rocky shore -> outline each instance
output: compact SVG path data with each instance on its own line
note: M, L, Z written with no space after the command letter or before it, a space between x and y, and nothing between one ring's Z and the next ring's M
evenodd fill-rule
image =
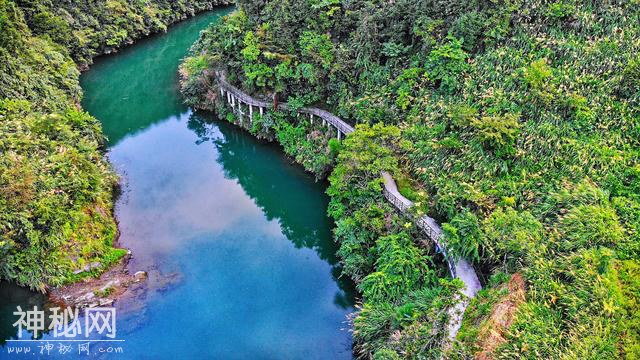
M141 287L147 278L147 273L143 271L138 271L131 274L128 268L128 264L132 254L128 253L121 261L102 274L98 277L89 277L78 282L61 287L52 289L48 293L49 299L54 303L67 307L72 307L81 308L88 307L109 306L113 305L116 300L121 297L131 288Z

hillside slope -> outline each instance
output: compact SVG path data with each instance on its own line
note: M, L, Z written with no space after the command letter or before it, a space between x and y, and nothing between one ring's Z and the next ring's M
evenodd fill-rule
M465 322L456 342L446 355L455 358L632 358L640 356L640 266L640 9L638 1L596 3L585 1L436 1L405 0L383 3L374 1L308 0L304 1L239 1L239 10L206 32L182 67L183 91L189 103L218 111L232 122L237 119L220 105L213 89L213 69L225 70L230 81L256 95L296 104L324 107L357 125L356 132L340 145L307 120L288 113L267 114L248 129L258 135L278 140L289 155L320 176L330 172L331 215L337 220L336 234L345 273L358 282L364 302L354 321L356 349L364 358L431 358L441 352L443 314L452 287L437 255L416 246L420 235L381 200L379 171L390 171L398 178L402 193L419 205L417 210L442 221L449 252L472 260L487 285L465 314Z

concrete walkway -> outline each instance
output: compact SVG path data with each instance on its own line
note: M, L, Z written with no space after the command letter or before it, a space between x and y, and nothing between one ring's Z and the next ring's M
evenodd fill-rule
M454 259L447 255L446 248L441 240L442 232L441 228L434 219L425 215L419 218L416 224L435 244L437 251L441 252L447 262L452 277L461 279L464 284L462 291L465 297L459 300L454 307L449 309L450 320L448 326L449 341L454 340L461 325L463 316L470 299L473 298L482 287L473 267L464 259ZM384 185L384 195L399 211L403 213L407 212L409 208L413 206L412 202L399 193L396 183L390 174L386 172L382 172L382 176Z

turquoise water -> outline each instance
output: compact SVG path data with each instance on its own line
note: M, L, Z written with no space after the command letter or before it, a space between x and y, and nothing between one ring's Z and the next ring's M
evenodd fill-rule
M339 277L340 272L331 235L332 224L326 215L328 199L324 192L327 184L319 183L283 155L278 147L260 142L241 130L210 115L196 113L183 105L179 96L176 73L179 62L202 29L229 11L225 9L204 14L172 27L168 33L145 40L113 56L101 58L81 79L85 93L83 107L100 120L109 139L108 157L122 179L122 194L116 206L121 246L131 249L134 255L129 265L130 271L145 270L150 274L147 286L133 296L118 303L117 338L125 341L113 345L121 348L122 354L99 355L100 343L92 344L91 357L138 359L351 359L352 355L347 315L354 311L354 286ZM18 299L0 298L1 335L11 334L11 326L6 326L6 314L20 304L43 303L44 299L26 295ZM80 358L84 356L68 354L59 358Z

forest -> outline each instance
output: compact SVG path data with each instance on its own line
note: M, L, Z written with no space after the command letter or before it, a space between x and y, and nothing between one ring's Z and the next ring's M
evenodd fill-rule
M291 111L268 111L247 129L257 136L280 142L285 152L320 179L329 177L330 215L336 222L335 234L344 273L357 283L362 299L352 321L355 353L362 358L385 359L469 358L632 359L640 357L640 5L637 0L615 2L518 0L401 0L383 3L369 0L238 1L236 11L204 32L181 67L182 91L189 105L214 111L231 122L238 121L215 91L215 71L224 71L229 81L257 97L289 102ZM382 197L380 172L384 170L394 175L403 195L415 203L415 215L427 214L440 221L449 253L472 262L485 288L472 300L455 341L447 346L445 326L461 281L449 277L441 254L419 245L423 236L411 220L399 215ZM340 143L294 110L304 105L324 108L357 126L356 131Z
M0 278L43 291L49 287L76 281L82 276L95 275L120 259L127 251L113 247L118 231L112 213L114 195L117 191L117 179L104 157L104 138L99 122L80 108L82 92L79 83L80 70L86 69L95 56L115 51L119 48L151 33L165 31L170 24L222 3L217 1L163 1L135 2L119 0L83 1L0 0Z

